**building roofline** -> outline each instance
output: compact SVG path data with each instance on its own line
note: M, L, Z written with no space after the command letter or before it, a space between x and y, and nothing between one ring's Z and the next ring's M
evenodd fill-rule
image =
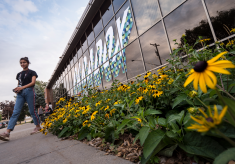
M57 76L60 72L60 71L66 63L72 52L83 35L87 28L91 22L95 15L98 11L105 0L90 0L87 5L76 27L65 48L65 49L62 54L61 58L57 64L55 68L53 73L52 73L51 77L48 82L47 88L52 88L52 86L55 81Z

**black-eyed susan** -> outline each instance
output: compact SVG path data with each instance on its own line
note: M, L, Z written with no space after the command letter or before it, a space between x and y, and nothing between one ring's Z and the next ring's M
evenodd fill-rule
M201 90L205 93L207 93L207 89L206 84L209 88L214 89L217 83L217 79L213 72L215 72L225 74L229 74L231 73L224 68L235 68L235 66L232 62L227 60L223 60L217 61L219 58L229 52L222 52L213 58L208 61L199 61L199 62L195 64L194 68L189 72L190 76L187 79L184 84L184 88L194 80L193 85L195 90L198 90L198 83L199 83Z
M227 106L224 107L220 114L218 114L218 111L216 105L214 105L214 115L212 115L212 112L210 107L208 107L209 112L209 116L201 109L199 108L198 110L204 115L202 116L197 116L195 117L191 116L191 117L194 121L198 123L199 124L193 124L189 127L187 128L193 130L197 130L199 132L206 132L210 130L210 129L215 127L221 123L223 118L227 111Z

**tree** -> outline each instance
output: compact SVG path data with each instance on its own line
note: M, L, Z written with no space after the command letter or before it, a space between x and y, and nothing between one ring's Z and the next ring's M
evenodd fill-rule
M3 119L7 119L10 118L13 113L14 108L15 104L15 102L13 101L7 101L7 100L4 102L5 101L1 102L0 103L0 108L2 111L2 115Z
M34 89L35 89L36 96L36 100L35 105L37 109L39 106L45 106L45 103L44 90L42 90L41 86L40 86L37 84L36 84Z
M0 122L2 119L2 115L0 113Z
M39 87L42 92L44 92L45 89L48 83L46 82L41 81L37 80L35 84L36 85Z

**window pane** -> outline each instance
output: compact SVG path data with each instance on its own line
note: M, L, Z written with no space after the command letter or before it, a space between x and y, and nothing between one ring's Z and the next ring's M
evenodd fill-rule
M117 11L125 1L126 0L113 0L113 3L115 14Z
M126 63L126 61L125 62L124 60L123 56L121 52L120 52L112 58L110 60L110 65L112 74L114 79L119 80L121 82L125 81L127 80L126 75L126 67L124 63L124 62Z
M118 30L119 36L119 38L122 38L121 44L123 45L120 47L124 47L129 43L133 41L133 40L137 38L137 35L135 23L133 22L133 18L130 6L130 3L127 1L124 6L120 9L116 15L116 22L117 26L119 26ZM124 17L125 15L125 19Z
M146 69L146 70L150 70L155 68L156 67L161 65L161 63L162 61L162 64L165 64L167 59L170 57L170 53L169 48L167 44L166 36L164 31L163 28L162 22L160 22L157 24L143 35L143 36L140 37L141 46L145 63ZM158 57L156 51L156 47L149 44L156 44L160 46L157 46L160 57L160 58ZM160 62L160 60L161 58L161 62Z
M103 90L102 80L101 77L101 73L100 68L99 68L95 70L93 75L94 79L94 86L98 86L98 88L99 90Z
M107 61L107 62L103 64L101 68L103 85L104 89L106 89L111 88L111 84L113 83L111 71L109 64L109 61Z
M67 92L70 88L69 83L69 75L67 73L66 78L66 86Z
M173 10L178 6L186 0L159 0L160 5L163 16L164 16L169 13L169 12Z
M231 28L235 28L235 1L233 0L222 0L224 1L218 0L207 0L205 1L207 6L212 23L217 39L221 40L222 39L232 34L230 31L233 29Z
M93 86L93 82L92 69L90 58L90 55L88 51L86 51L84 55L84 62L85 74L87 78L87 81L88 87L92 87Z
M201 0L190 0L186 2L181 6L174 11L164 19L171 46L171 48L177 48L177 45L174 45L174 41L172 40L176 39L179 44L178 46L182 46L184 41L182 37L183 33L184 34L186 35L186 39L189 45L194 45L194 44L198 38L198 36L202 36L204 40L205 39L212 39L208 42L208 44L213 42L213 37L210 28L208 24L207 19ZM201 44L197 44L194 48L198 49L202 47Z
M137 40L134 42L125 49L127 65L127 75L128 79L129 79L138 75L139 74L144 73L144 70L142 58L140 52L140 50L138 40Z
M103 21L104 27L112 17L113 15L113 9L111 3L111 1L109 0L107 1L105 1L100 10L101 10L101 13Z
M92 28L92 24L90 24L86 32L87 36L88 46L94 41L94 33Z
M84 53L88 47L86 38L85 34L84 34L81 39L82 49Z
M70 81L71 87L69 87L73 89L75 85L76 80L75 82L74 78L75 74L75 69L74 71L75 67L74 66L71 70Z
M93 22L93 26L95 35L95 37L99 35L99 34L102 30L103 29L102 22L100 16L100 12L98 12L94 18L92 22Z
M133 8L138 31L139 33L140 34L141 34L146 31L146 30L152 26L158 21L159 21L161 17L158 6L157 0L132 0L132 4Z

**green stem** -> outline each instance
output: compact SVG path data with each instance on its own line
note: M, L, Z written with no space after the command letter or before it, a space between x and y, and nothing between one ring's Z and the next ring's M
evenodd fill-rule
M222 88L217 84L216 87L217 85L217 89L218 88L228 95L228 96L234 100L235 100L235 98L225 90Z
M222 137L226 140L232 145L235 147L235 142L226 136L221 132L217 129L216 128L216 133Z
M196 99L200 102L207 108L209 108L205 105L207 104L204 104L197 96Z

